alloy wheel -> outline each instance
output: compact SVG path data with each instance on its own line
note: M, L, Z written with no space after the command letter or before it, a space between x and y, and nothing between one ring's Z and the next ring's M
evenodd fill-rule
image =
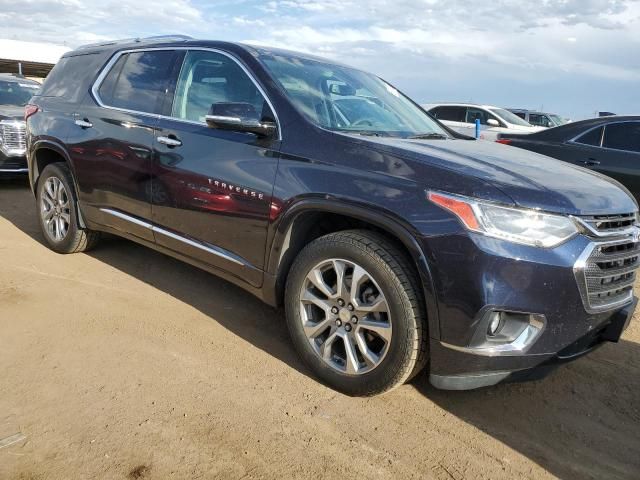
M70 198L62 181L56 177L50 177L45 181L41 195L41 214L45 229L49 237L53 240L57 242L64 240L68 233L71 220L70 211Z
M310 270L304 282L300 295L301 319L304 332L314 351L327 365L344 374L360 375L375 369L383 360L388 351L392 335L392 323L387 300L374 277L361 266L351 261L340 259L328 259L318 264Z

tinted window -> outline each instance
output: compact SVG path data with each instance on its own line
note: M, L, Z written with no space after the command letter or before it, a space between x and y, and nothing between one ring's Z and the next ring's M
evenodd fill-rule
M600 146L601 142L602 135L602 131L603 127L599 127L585 133L574 141L577 143L594 146Z
M176 88L175 98L172 109L172 116L177 118L200 122L205 122L205 115L215 112L215 104L226 103L233 103L240 104L234 107L241 109L243 115L259 119L267 117L273 121L273 116L270 112L263 96L255 85L239 65L232 59L224 55L207 51L189 51L185 57Z
M93 54L75 55L61 58L49 74L45 80L39 95L51 97L61 97L73 101L79 101L87 93L89 82L95 78L96 72L101 66L103 55Z
M440 120L454 121L459 122L465 122L466 107L448 106L443 106L441 107L437 107L429 112Z
M147 113L160 113L160 106L163 94L168 85L174 56L174 51L152 51L150 52L135 52L123 55L119 58L100 86L98 92L103 103L109 106Z
M517 116L521 118L522 119L526 119L526 113L522 112L511 112L513 113Z
M635 152L640 152L640 122L628 122L626 123L609 124L605 128L603 147Z

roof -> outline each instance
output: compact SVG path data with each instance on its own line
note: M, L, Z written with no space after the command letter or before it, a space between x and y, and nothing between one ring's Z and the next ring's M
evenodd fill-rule
M422 104L423 107L432 108L440 106L454 106L475 107L487 109L495 109L499 108L502 109L502 107L494 106L496 105L479 104L467 102L438 102L436 103L428 103Z
M215 40L197 39L184 35L164 35L141 38L132 38L113 40L81 46L74 50L67 53L67 55L77 55L92 52L98 52L108 50L119 50L150 47L173 47L177 46L192 47L227 48L241 49L255 56L260 55L274 55L289 56L312 61L327 63L334 65L344 66L344 64L325 58L316 56L308 53L272 47L234 42Z

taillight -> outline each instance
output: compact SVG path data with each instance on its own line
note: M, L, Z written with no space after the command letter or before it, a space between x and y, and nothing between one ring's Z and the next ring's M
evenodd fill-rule
M36 105L32 104L28 104L25 106L24 117L25 121L30 117L39 111L39 107Z
M496 142L497 143L508 145L510 145L512 142L512 140L508 139L497 139Z

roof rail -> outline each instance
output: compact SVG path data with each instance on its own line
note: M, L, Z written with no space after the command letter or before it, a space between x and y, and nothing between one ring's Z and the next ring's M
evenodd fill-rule
M102 47L121 44L136 43L170 42L171 41L184 41L192 39L193 37L186 35L177 34L175 35L164 35L144 37L128 38L95 43L83 45L77 48L77 50L82 50Z

